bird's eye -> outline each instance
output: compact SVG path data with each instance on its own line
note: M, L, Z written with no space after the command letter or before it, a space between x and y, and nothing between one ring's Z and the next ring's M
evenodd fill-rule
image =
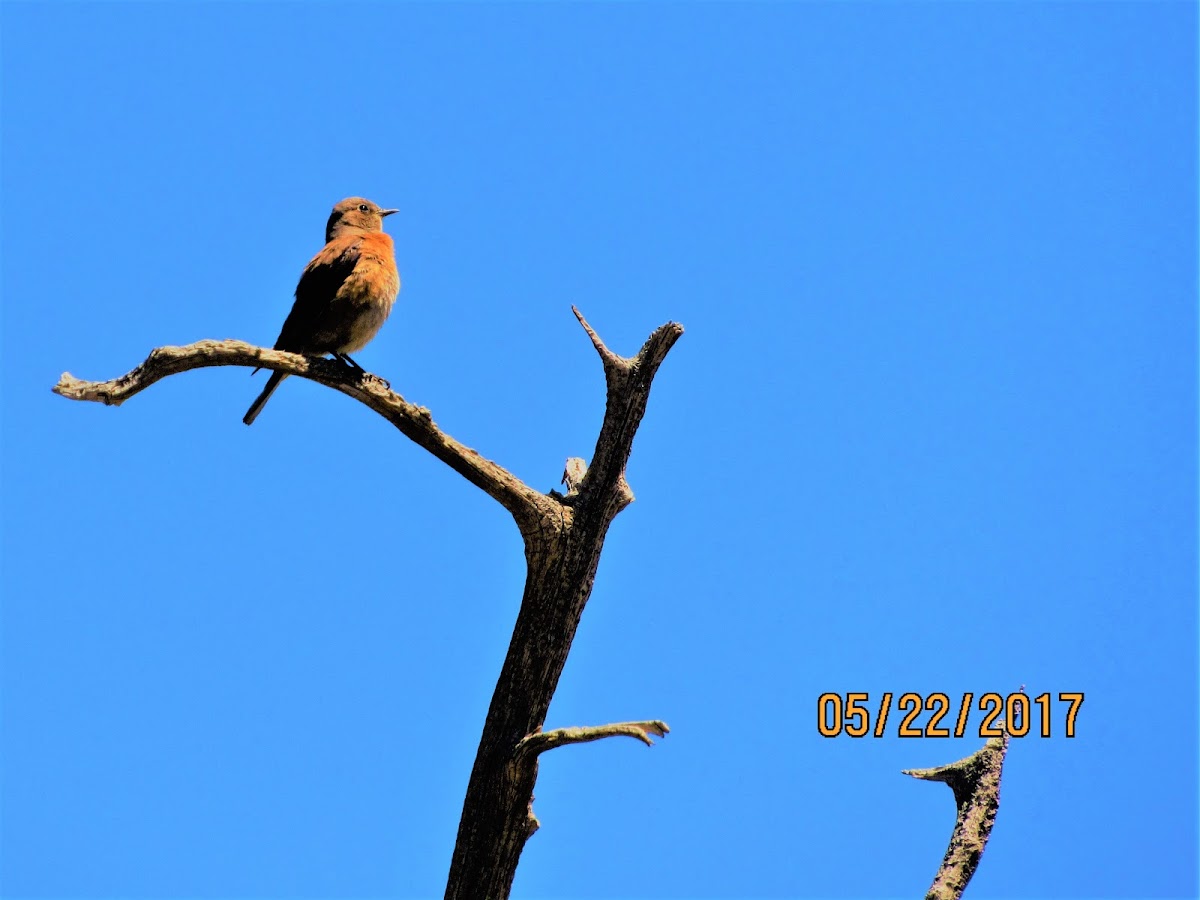
M368 212L369 208L367 204L360 204L358 208L359 208L360 211L364 212Z

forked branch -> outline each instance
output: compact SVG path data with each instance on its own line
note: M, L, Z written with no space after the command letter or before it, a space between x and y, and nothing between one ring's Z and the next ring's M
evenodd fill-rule
M522 604L487 717L463 807L446 896L455 900L508 897L523 845L539 826L531 807L537 772L536 754L551 746L631 732L640 725L643 739L658 726L658 722L540 733L584 608L589 598L607 529L617 514L634 499L624 474L634 436L644 414L653 376L684 329L671 322L654 331L636 356L628 359L611 352L578 310L572 308L602 361L607 387L606 410L590 466L579 458L568 459L563 478L568 494L554 496L562 505L561 517L544 519L538 534L526 536L527 579Z
M644 414L651 384L660 365L683 332L683 326L670 321L654 331L634 357L622 357L610 351L577 308L572 306L573 312L588 335L601 359L606 379L607 397L605 416L590 465L580 482L579 492L588 493L588 485L605 485L605 490L590 490L597 501L615 505L614 514L633 500L633 493L624 479L624 470L632 448L632 442Z
M184 347L160 347L130 373L108 382L86 382L65 373L53 390L66 398L118 405L166 376L205 367L226 365L263 367L316 381L356 399L387 419L401 432L497 500L514 516L524 539L528 572L521 607L484 727L466 795L446 891L447 898L502 900L509 894L523 845L538 825L531 809L538 754L554 747L624 734L651 744L650 735L665 736L668 726L657 720L542 732L543 722L592 587L606 533L614 517L634 499L624 474L635 434L645 412L653 376L684 329L671 322L654 331L636 356L627 359L610 351L578 310L574 311L603 363L607 389L606 411L590 466L578 458L568 460L564 479L568 494L536 492L505 469L440 431L427 410L407 402L378 377L348 369L340 363L261 348L237 341L201 341Z

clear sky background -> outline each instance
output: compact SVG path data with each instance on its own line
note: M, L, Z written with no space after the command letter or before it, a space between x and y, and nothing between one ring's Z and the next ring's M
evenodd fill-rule
M1197 896L1197 15L1194 3L515 4L3 3L3 606L0 891L6 898L441 897L470 766L521 595L524 568L518 532L500 507L358 404L321 386L289 379L251 430L239 420L265 380L233 367L174 376L118 409L69 402L49 392L62 371L97 380L126 373L155 346L228 336L271 345L334 201L356 193L403 211L388 220L405 286L385 330L357 358L454 435L542 490L555 488L566 457L591 454L605 399L600 364L568 308L577 303L614 350L632 354L655 326L677 319L687 330L661 370L627 473L638 500L616 519L548 727L662 717L673 733L652 749L620 738L545 756L534 807L544 826L526 845L514 896L533 898L917 897L928 887L955 819L951 791L900 775L901 768L946 764L979 748L977 712L963 740L886 738L821 738L815 712L822 692L975 692L1085 692L1074 740L1063 737L1064 704L1053 703L1052 738L1026 737L1010 747L998 823L968 896L981 898Z

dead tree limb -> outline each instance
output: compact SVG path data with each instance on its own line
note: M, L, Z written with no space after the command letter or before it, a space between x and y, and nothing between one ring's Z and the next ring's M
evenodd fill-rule
M519 762L535 757L548 750L569 744L590 742L613 736L627 736L640 740L648 746L653 746L651 735L664 737L670 730L666 723L656 720L646 721L618 723L600 726L561 728L546 732L539 732L527 736L518 744L516 757Z
M589 468L572 459L567 464L568 495L556 497L557 513L544 517L536 533L526 535L527 581L514 632L490 706L465 799L445 897L455 900L508 897L523 846L539 825L530 808L537 774L536 755L517 751L524 739L540 731L593 582L604 538L613 519L634 497L624 475L634 436L645 411L651 384L657 369L684 329L671 322L653 332L636 356L624 359L609 351L580 314L572 308L601 356L607 385L606 412Z
M902 773L923 780L944 782L952 788L957 806L957 817L946 854L926 896L926 900L959 900L978 866L994 824L998 809L1002 769L1010 737L1006 733L998 738L992 738L979 751L959 761L935 768L906 770Z
M547 497L524 484L514 475L442 432L433 422L429 410L410 403L390 390L387 382L376 376L352 370L336 361L271 350L235 340L206 340L180 347L166 346L154 349L143 363L119 378L102 382L82 381L65 372L52 390L68 399L92 401L116 407L167 376L211 366L241 366L260 367L295 375L326 385L360 401L392 423L398 430L501 503L521 524L531 519L532 510Z
M591 590L607 530L615 516L634 499L624 472L657 369L684 330L675 322L656 328L636 355L627 359L611 352L575 307L571 307L601 358L607 389L606 411L589 467L581 458L568 459L563 479L567 494L536 492L511 473L441 431L424 408L409 403L380 378L348 369L341 363L262 348L237 341L201 341L187 346L155 348L143 363L122 377L106 382L85 382L65 373L53 390L66 398L118 405L165 377L199 368L228 365L262 367L313 380L353 397L391 422L398 430L494 498L512 514L524 539L528 578L509 647L489 709L467 789L445 895L456 900L501 900L509 895L523 846L539 825L531 809L539 754L554 747L624 734L651 744L650 735L665 736L668 727L658 720L543 731L544 720Z

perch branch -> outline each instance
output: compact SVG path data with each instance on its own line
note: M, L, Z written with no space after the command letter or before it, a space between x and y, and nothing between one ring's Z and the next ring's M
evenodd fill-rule
M165 346L153 350L145 361L127 374L109 381L95 382L80 380L65 372L52 391L71 400L91 401L117 406L169 375L212 366L241 366L262 367L315 381L356 399L392 423L400 431L499 502L515 517L523 532L557 504L527 486L513 474L441 431L433 421L429 410L410 403L391 390L387 382L376 376L360 373L334 361L263 348L235 340L206 340L180 347Z
M1002 769L1010 737L1006 733L1000 737L991 739L979 751L959 761L943 766L925 769L904 770L903 773L922 780L944 782L952 788L957 806L956 821L945 857L926 896L926 900L959 900L977 867L993 827L999 806Z

